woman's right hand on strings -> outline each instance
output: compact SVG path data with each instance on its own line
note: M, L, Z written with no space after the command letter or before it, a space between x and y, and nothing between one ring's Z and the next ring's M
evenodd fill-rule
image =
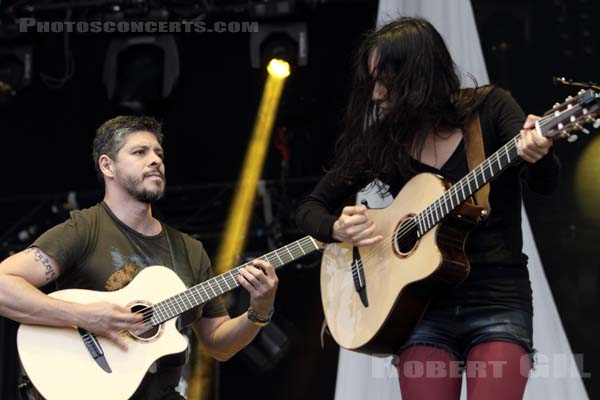
M358 246L371 245L378 242L383 239L383 235L374 235L375 229L375 224L372 218L366 213L367 209L364 205L350 206L344 207L341 216L334 222L332 233L332 237L336 240Z

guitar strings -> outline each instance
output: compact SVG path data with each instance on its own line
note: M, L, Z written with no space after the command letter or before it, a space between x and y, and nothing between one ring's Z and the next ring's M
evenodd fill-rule
M451 212L450 207L444 207L449 211L445 213L442 203L444 197L459 197L459 190L463 190L464 194L464 183L460 185L456 184L450 187L446 192L413 218L417 224L428 219L432 221L438 219L439 215L443 215ZM485 168L492 168L491 164L488 162L486 166L483 162L481 165L481 172L476 169L466 176L469 187L471 183L476 187L478 176L483 176ZM399 230L396 234L396 239L399 239L415 228L410 226ZM514 138L506 147L507 154L516 147L516 141ZM490 160L495 156L493 155L487 160ZM493 154L499 153L500 150L497 152ZM499 159L499 154L496 158ZM422 232L423 234L427 232Z

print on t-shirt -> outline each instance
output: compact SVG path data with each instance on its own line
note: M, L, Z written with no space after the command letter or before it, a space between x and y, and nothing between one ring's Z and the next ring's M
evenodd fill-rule
M133 263L128 262L109 276L105 284L105 289L108 291L114 291L122 288L128 285L135 277L141 270L142 268L137 265Z
M120 289L128 285L143 268L152 265L163 265L161 258L152 259L136 254L128 256L123 254L116 248L111 248L111 258L115 267L120 266L108 278L105 284L105 289L108 291L112 291Z

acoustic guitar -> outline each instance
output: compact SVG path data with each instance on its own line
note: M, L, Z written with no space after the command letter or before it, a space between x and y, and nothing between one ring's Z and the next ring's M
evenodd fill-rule
M247 263L201 283L188 289L178 276L171 269L160 266L145 267L125 288L111 292L104 292L79 289L69 289L52 292L50 296L64 300L83 304L104 301L122 305L144 316L145 329L141 331L122 331L122 335L128 339L128 350L124 351L111 341L77 327L52 327L23 324L18 327L17 344L20 360L25 373L37 391L47 400L125 400L133 395L150 367L155 361L164 356L183 352L188 346L188 340L178 331L176 321L180 315L211 300L224 293L238 287L239 268L251 265ZM320 248L321 244L309 235L290 244L260 257L278 268Z

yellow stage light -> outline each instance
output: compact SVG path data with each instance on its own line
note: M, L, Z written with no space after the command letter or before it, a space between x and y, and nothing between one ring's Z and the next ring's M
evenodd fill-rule
M600 212L597 205L600 204L600 138L596 138L588 144L582 154L578 162L575 177L575 186L577 197L577 201L580 209L588 220L595 222L596 224L600 224Z
M234 197L231 205L224 234L221 241L214 266L214 274L221 274L236 266L244 249L247 230L252 212L258 184L262 171L285 80L290 73L289 64L281 60L272 60L267 68L269 72L254 127L252 137L248 146L245 158ZM201 373L210 379L212 371L211 364L206 354L201 354L201 350L196 348L196 357L194 363L192 376L188 390L188 399L207 399L210 392L210 384L208 379L200 380Z
M267 66L267 70L271 76L281 79L287 78L290 74L290 67L289 63L283 60L279 59L272 59Z

